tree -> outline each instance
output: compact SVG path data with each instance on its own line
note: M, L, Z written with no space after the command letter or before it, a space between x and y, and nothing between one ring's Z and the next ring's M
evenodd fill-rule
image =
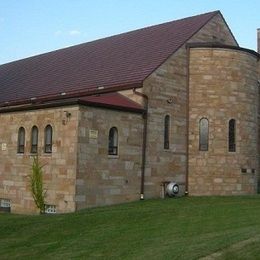
M31 170L31 173L29 177L30 179L30 187L34 201L36 206L40 211L41 214L45 212L45 205L44 201L46 193L46 191L44 191L43 184L43 170L44 165L41 165L39 161L38 156L34 156Z

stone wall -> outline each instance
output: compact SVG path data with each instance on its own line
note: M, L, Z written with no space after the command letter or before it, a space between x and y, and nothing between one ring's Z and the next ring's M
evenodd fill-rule
M137 114L106 109L81 106L80 111L78 141L78 165L76 187L76 203L77 209L96 206L120 203L139 199L141 180L141 169L143 119L141 114ZM109 131L111 127L116 127L118 130L119 151L118 156L112 155L108 155L108 141Z
M38 153L40 162L45 165L43 169L44 173L44 187L47 191L46 196L46 204L56 205L57 212L71 212L75 210L74 196L75 192L76 168L77 142L78 107L66 107L62 108L27 111L0 114L1 123L0 132L0 198L11 199L11 211L15 213L37 213L29 187L29 177L33 156L30 152L31 140L31 128L36 125L39 131ZM53 129L53 150L51 154L44 153L44 129L49 123ZM18 130L21 126L25 128L25 154L17 154L17 148ZM69 118L66 117L66 111L71 114ZM5 130L8 124L8 131Z
M144 82L143 92L148 95L149 99L148 133L147 148L147 159L145 177L145 198L158 197L162 195L161 183L168 181L175 181L181 185L181 194L183 194L185 189L185 185L187 158L186 146L187 130L186 122L187 118L187 53L186 44L170 57L154 72ZM237 45L221 15L217 15L187 42L221 42L225 44ZM171 120L170 135L170 149L164 150L164 119L165 115L170 115Z
M258 149L257 145L258 135L258 126L257 115L259 100L257 78L257 58L250 53L240 50L217 48L191 48L190 53L190 65L189 69L190 73L189 84L190 88L189 103L189 191L190 195L219 195L248 194L256 192L256 181L258 170ZM199 120L204 117L209 120L209 146L208 151L199 151ZM236 119L236 152L229 152L228 145L228 123L230 119Z

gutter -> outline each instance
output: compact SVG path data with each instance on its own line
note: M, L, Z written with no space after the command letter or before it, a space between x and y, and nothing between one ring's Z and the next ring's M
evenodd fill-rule
M80 105L96 107L109 109L112 110L117 110L123 112L139 113L139 114L144 112L144 109L140 108L141 109L137 108L126 107L118 105L112 105L104 104L96 102L81 101L81 100L74 99L72 100L60 100L52 103L34 104L27 104L20 106L10 107L6 107L0 108L0 114L5 113L15 112L26 111L42 109L60 107L76 105Z
M146 156L147 137L147 133L148 117L148 96L140 92L137 92L135 87L133 90L133 93L137 95L142 97L145 101L145 109L143 113L144 126L143 131L143 137L142 152L142 156L141 175L141 179L140 196L140 200L144 200L144 190L145 174Z
M19 106L17 105L32 104L41 103L45 102L52 101L62 100L70 98L76 98L84 96L89 96L95 94L102 94L114 92L136 88L141 88L142 86L142 82L139 82L135 83L129 83L122 86L123 85L106 86L98 87L94 87L87 89L85 89L74 91L65 92L42 96L37 97L25 98L27 99L14 100L0 103L0 107Z
M250 49L244 48L237 46L222 44L221 43L207 42L202 43L198 42L193 42L195 43L187 43L186 46L187 49L194 48L209 48L222 49L226 49L237 50L239 51L248 53L254 56L259 60L260 59L260 55L259 53L255 51Z

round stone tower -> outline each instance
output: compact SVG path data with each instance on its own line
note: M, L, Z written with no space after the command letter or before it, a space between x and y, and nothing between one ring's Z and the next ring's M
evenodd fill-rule
M257 187L257 176L259 171L258 164L259 153L258 148L258 109L259 99L258 66L259 54L250 50L232 46L212 45L190 45L189 50L189 106L188 110L189 116L189 125L188 127L189 137L188 181L189 195L221 195L244 194L252 194L256 193Z

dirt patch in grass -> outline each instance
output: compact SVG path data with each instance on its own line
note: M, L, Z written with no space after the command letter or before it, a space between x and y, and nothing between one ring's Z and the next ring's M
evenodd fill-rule
M249 245L254 244L252 243L260 242L260 235L257 235L253 237L239 242L234 244L229 247L224 249L225 250L219 251L209 255L202 258L199 259L201 260L208 260L223 259L224 256L228 254L229 255L235 253L237 254L239 252Z

